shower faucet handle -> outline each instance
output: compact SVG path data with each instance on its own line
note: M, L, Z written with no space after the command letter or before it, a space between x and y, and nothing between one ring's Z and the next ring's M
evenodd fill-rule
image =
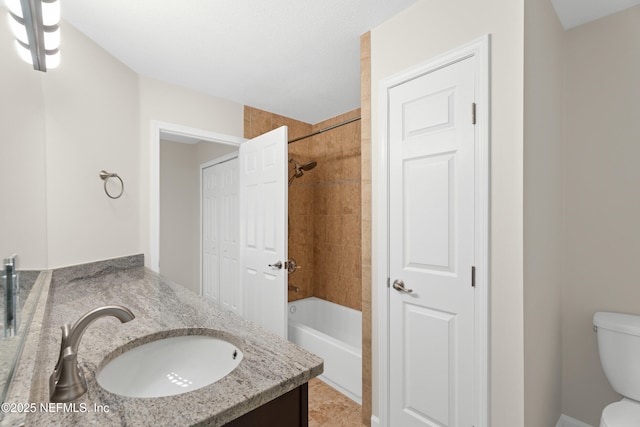
M292 258L291 258L285 262L285 268L287 269L288 273L289 274L295 273L294 272L298 269L302 267L296 264L298 263Z
M277 262L273 264L269 264L268 266L272 268L278 269L282 269L283 265L284 264L280 261Z

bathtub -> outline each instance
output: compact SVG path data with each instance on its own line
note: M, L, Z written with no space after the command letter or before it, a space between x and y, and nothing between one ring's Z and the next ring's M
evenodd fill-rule
M362 403L362 315L359 311L314 297L288 303L288 337L291 341L324 359L324 373L318 378L360 404Z

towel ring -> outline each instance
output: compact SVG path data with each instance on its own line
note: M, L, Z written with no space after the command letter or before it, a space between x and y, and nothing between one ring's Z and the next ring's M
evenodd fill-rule
M111 173L107 172L104 170L102 170L99 175L100 177L104 182L104 190L107 196L112 199L117 199L121 197L124 191L124 185L123 180L119 177L117 173ZM117 178L120 182L121 186L121 190L120 193L116 196L111 195L108 190L107 187L107 182L110 178Z

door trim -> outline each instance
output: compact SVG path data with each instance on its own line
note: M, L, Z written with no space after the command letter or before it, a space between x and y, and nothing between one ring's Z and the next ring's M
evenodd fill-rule
M378 266L372 270L372 293L377 299L378 322L372 326L378 329L378 364L378 414L372 417L372 425L389 426L389 289L387 281L389 274L389 193L389 131L388 127L389 113L389 91L394 87L423 75L470 57L476 57L476 105L477 113L475 133L477 151L475 158L476 173L475 178L475 258L476 276L475 304L476 312L475 321L478 328L475 336L474 351L477 355L474 371L479 375L474 380L474 413L475 427L489 427L489 398L490 394L489 371L490 356L489 347L489 301L490 269L489 258L490 251L489 230L490 172L490 106L489 93L490 71L490 35L485 35L468 43L397 74L381 80L379 84L379 140L377 151L372 154L378 158L376 173L372 177L373 195L379 195L373 206L372 231L372 265Z
M149 192L149 268L155 272L159 272L160 242L160 207L159 203L160 181L160 140L163 135L167 135L188 140L216 142L222 144L238 146L247 139L171 123L155 120L150 120L150 145Z

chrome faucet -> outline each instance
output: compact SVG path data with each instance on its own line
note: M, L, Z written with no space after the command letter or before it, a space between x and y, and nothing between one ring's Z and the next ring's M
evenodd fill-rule
M16 261L17 255L15 254L10 257L4 259L4 276L3 276L5 288L4 297L5 308L4 317L4 336L7 337L15 336L17 334L18 326L18 310L19 304L18 302L19 294L18 275L16 269Z
M123 323L129 322L135 318L134 314L127 308L113 305L100 307L86 313L72 326L68 323L62 326L62 337L59 357L54 370L49 380L50 402L70 402L82 396L87 390L86 380L77 360L77 356L79 343L87 327L94 321L101 317L110 316L116 317Z

